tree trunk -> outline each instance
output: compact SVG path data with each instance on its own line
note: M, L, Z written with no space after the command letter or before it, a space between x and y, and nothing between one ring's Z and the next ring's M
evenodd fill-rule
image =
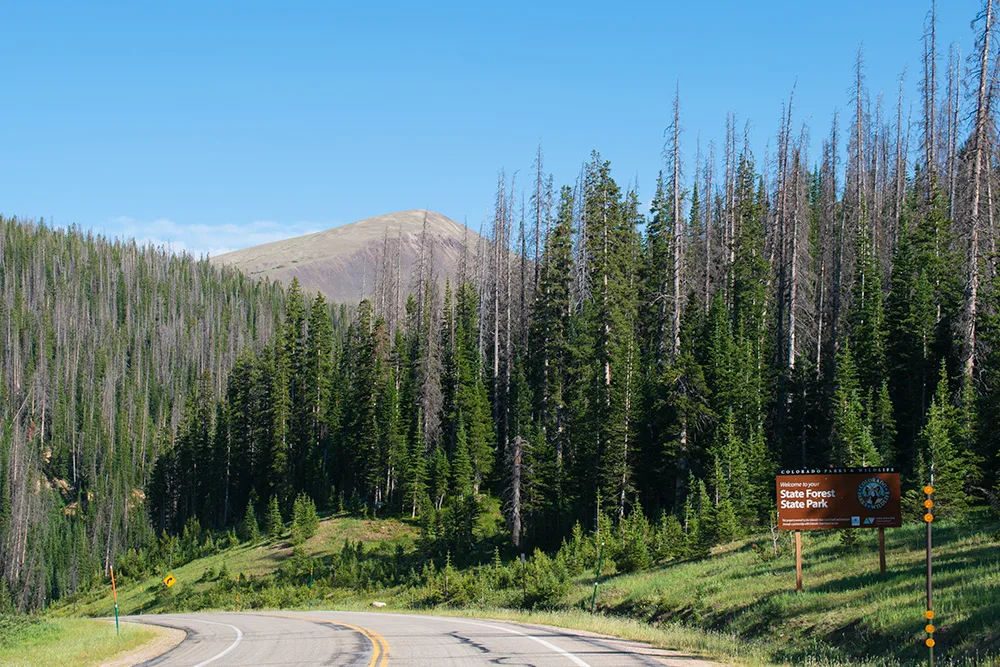
M979 80L975 126L972 184L971 228L969 238L969 274L965 309L966 325L963 353L964 357L963 370L966 377L971 379L974 371L976 344L976 325L979 278L979 225L982 172L986 138L986 131L989 102L987 94L990 40L992 24L992 8L993 0L987 0L986 4L980 54Z

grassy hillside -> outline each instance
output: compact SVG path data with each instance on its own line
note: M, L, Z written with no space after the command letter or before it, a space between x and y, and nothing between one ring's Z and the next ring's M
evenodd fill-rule
M141 580L121 582L118 587L119 607L122 615L190 608L189 598L208 591L218 584L221 576L226 579L244 578L253 580L273 574L297 552L308 558L320 562L341 550L345 541L412 552L418 535L417 527L394 519L369 520L347 517L339 517L320 522L318 533L297 547L293 547L285 534L280 540L235 546L166 571L159 571ZM88 595L78 596L51 610L54 615L79 614L93 616L103 616L114 612L111 591L108 587ZM220 606L246 608L246 596L240 605L235 598L239 588L235 586L230 601L219 600ZM168 590L161 584L165 574L172 574L177 582Z
M404 522L339 517L322 522L319 532L296 551L284 541L231 548L172 570L179 583L167 594L157 577L122 585L119 592L122 613L138 612L142 584L144 609L300 607L362 608L379 599L391 610L495 616L573 627L648 641L662 647L692 651L747 664L912 665L924 658L924 526L915 524L887 531L888 574L879 575L874 532L863 532L856 552L844 552L837 532L804 534L804 593L796 594L789 535L782 535L780 556L772 556L770 538L740 540L716 549L711 558L674 562L631 574L612 574L601 579L595 616L589 613L593 584L592 570L572 578L544 603L535 603L549 576L537 554L522 571L520 563L497 563L460 571L438 562L434 568L410 568L392 584L379 584L374 577L342 580L344 541L364 543L362 561L372 563L391 556L401 563L421 562L417 529ZM940 523L935 530L935 602L939 664L1000 665L1000 543L995 522L982 522L975 528ZM110 594L77 601L78 613L104 615L111 610ZM315 567L314 590L307 590L309 564ZM73 613L73 604L66 604L52 613ZM522 591L528 592L528 609Z
M869 657L874 664L913 664L927 654L924 646L925 575L924 526L910 525L887 532L887 576L879 575L875 532L863 533L860 551L846 556L841 550L838 533L824 532L804 535L804 593L794 592L794 563L790 548L776 560L764 561L755 553L750 540L729 544L711 558L609 579L598 596L598 608L605 614L631 617L656 625L673 622L762 642L763 651L770 659L791 664L807 664L811 660L857 665ZM973 664L1000 664L1000 543L988 527L979 531L944 524L935 527L934 578L938 655ZM581 582L567 598L566 605L578 607L590 603L590 588Z

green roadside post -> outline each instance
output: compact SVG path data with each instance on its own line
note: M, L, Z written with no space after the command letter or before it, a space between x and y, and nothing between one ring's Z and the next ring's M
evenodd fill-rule
M115 581L114 575L113 566L109 566L110 573L111 577L111 582L113 591L114 603L115 618L116 626L116 633L120 638L119 613Z
M308 608L311 609L312 594L313 584L313 568L311 565L310 568L309 581L308 586L310 593L308 604Z
M591 612L593 614L596 607L596 598L602 563L603 561L603 555L605 543L602 541L599 553L599 558L596 573L593 593L592 597Z
M520 553L520 560L522 567L522 606L526 606L527 599L526 586L526 558L524 553Z

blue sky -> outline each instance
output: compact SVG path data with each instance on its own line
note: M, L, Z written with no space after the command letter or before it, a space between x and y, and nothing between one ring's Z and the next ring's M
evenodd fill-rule
M720 142L729 110L752 122L754 150L761 159L795 83L795 124L808 121L814 146L827 134L833 111L849 105L853 60L863 42L868 86L894 109L899 74L908 66L906 90L916 118L921 36L930 1L876 0L738 2L451 2L417 3L242 2L96 3L0 2L3 43L0 65L0 212L172 244L173 248L213 254L398 210L432 208L477 228L491 209L498 169L521 170L525 184L539 140L557 184L572 182L592 148L602 152L620 183L636 182L647 200L658 169L675 83L680 83L687 172L692 175L695 140ZM939 44L942 68L950 41L969 53L979 0L939 1Z

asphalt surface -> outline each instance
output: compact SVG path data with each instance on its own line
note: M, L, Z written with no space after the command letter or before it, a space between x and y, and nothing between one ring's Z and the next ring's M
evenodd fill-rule
M124 620L181 628L188 637L173 649L143 665L214 667L245 665L324 665L362 667L473 667L478 666L543 667L658 667L667 666L700 667L712 664L695 658L652 649L644 645L566 630L488 620L385 613L313 612L210 613L178 614L132 617Z

